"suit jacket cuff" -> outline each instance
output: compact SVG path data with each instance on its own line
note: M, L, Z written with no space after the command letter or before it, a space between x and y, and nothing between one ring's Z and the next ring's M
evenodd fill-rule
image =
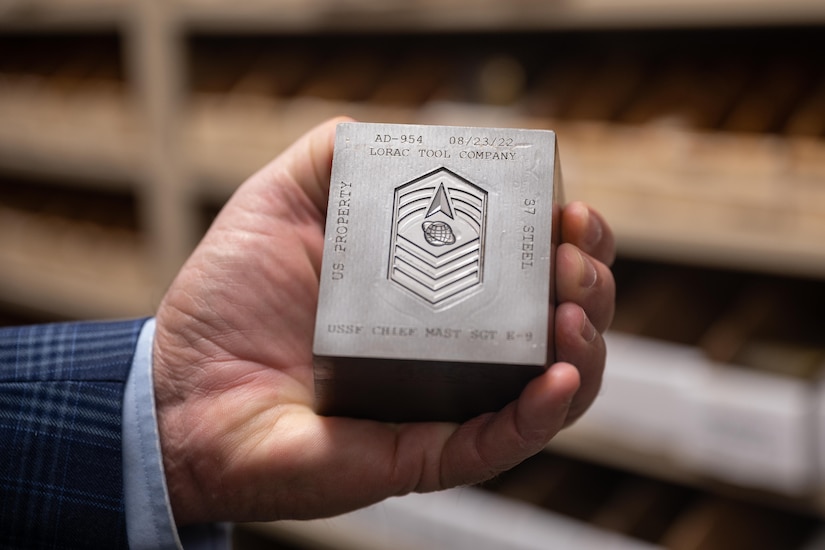
M0 329L0 548L121 548L127 545L122 480L122 400L124 387L134 356L135 345L144 320L49 324Z

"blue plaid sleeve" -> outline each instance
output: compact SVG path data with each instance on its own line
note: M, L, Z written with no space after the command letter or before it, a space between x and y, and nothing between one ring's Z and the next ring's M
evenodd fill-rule
M123 392L139 332L145 320L99 323L69 323L5 329L0 330L0 548L127 548L122 481L121 416Z

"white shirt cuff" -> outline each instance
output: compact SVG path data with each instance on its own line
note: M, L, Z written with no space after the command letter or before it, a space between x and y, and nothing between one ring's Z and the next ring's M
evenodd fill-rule
M152 354L155 325L155 319L150 319L144 325L139 336L130 373L127 380L124 394L122 439L123 447L123 476L127 534L130 550L162 550L229 549L231 542L229 525L215 524L193 526L177 529L172 512L164 474L154 397L152 371Z

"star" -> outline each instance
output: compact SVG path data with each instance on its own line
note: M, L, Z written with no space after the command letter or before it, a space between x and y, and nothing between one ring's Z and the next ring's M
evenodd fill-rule
M444 214L451 219L454 219L452 206L443 183L441 182L428 208L425 218L440 212Z

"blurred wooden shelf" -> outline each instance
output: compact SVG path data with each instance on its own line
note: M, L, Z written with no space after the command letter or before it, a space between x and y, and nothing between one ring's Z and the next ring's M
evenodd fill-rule
M4 120L0 128L0 167L35 174L70 176L92 180L106 179L128 181L140 173L143 159L141 151L146 135L141 129L134 107L121 89L103 83L66 92L51 90L35 77L28 79L6 79L0 83L0 119Z
M416 494L390 499L382 503L334 518L309 521L286 521L248 526L262 533L303 545L324 549L382 550L390 547L402 550L423 550L431 548L443 548L475 550L531 550L574 547L583 549L650 550L662 547L641 541L518 501L474 488L462 488L427 494Z
M299 547L370 550L389 547L407 550L434 548L493 550L527 550L543 548L620 549L728 550L732 548L810 550L822 538L815 519L736 500L590 463L547 453L532 458L484 485L483 489L465 488L393 498L367 508L330 519L252 524L241 527Z
M825 233L825 189L821 184L825 142L819 140L745 134L724 134L637 127L586 125L557 125L571 196L581 198L599 207L615 227L623 255L820 278L825 278L825 250L820 246Z
M557 435L548 447L547 451L641 475L742 501L758 503L790 512L821 518L825 517L825 490L817 489L809 496L796 498L774 492L754 489L733 483L725 483L708 475L700 469L688 467L673 458L673 450L666 448L655 450L648 447L637 447L616 437L615 431L611 432L589 425L570 428Z
M38 30L74 30L83 31L115 28L124 23L130 9L127 0L1 0L0 5L0 29L21 31Z
M638 446L622 440L614 430L605 429L597 424L584 422L559 433L547 447L547 451L648 477L746 501L757 502L793 512L819 517L825 517L825 491L818 491L812 496L795 498L775 492L754 489L741 485L721 482L700 469L692 468L674 459L674 450L665 445L658 449L647 446Z
M152 282L152 262L136 235L124 230L103 229L86 223L14 210L0 205L0 294L0 301L15 308L44 312L66 318L113 318L132 317L152 314L158 297Z
M673 0L658 2L651 0L576 0L560 2L543 2L539 0L521 0L509 3L467 0L400 2L375 2L368 0L350 0L346 2L282 0L275 5L264 0L246 0L242 2L231 2L227 0L179 0L176 6L180 18L187 27L207 32L276 32L299 33L342 30L350 31L393 30L435 32L441 31L528 30L705 26L722 25L744 26L749 25L810 24L825 21L825 6L815 0L792 0L780 3L763 0L739 0L728 2Z
M0 169L80 180L136 182L141 174L147 135L138 112L138 102L132 95L124 76L121 39L112 29L86 33L48 34L41 37L37 34L13 33L0 36L0 49L13 55L0 56L0 153ZM97 5L89 0L90 7Z

